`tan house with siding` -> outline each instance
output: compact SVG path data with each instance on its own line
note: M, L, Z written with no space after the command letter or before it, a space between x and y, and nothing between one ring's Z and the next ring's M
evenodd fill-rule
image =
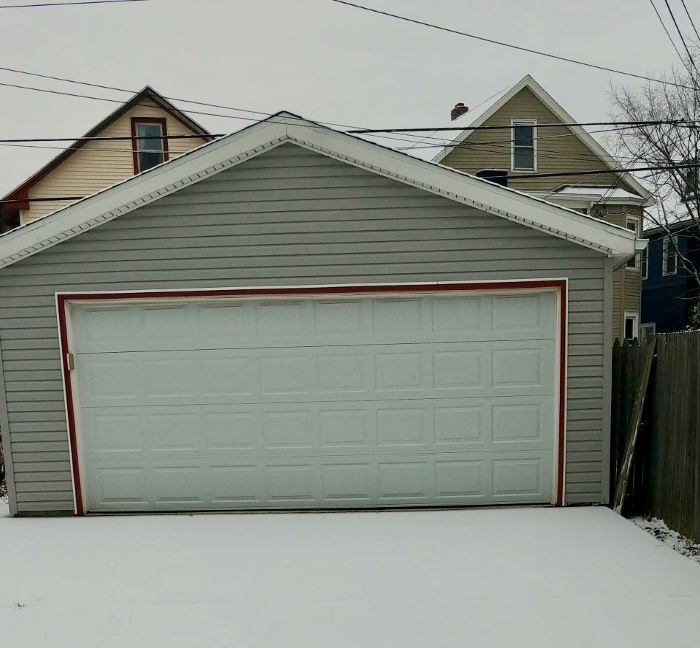
M0 233L27 223L67 205L80 198L90 195L188 151L211 140L211 134L152 88L147 86L103 120L19 186L5 196L0 203ZM55 200L68 197L73 200ZM115 139L94 139L90 138L119 138Z
M452 111L453 120L464 128L456 139L436 156L434 161L514 188L635 231L641 236L644 207L652 206L654 198L632 175L601 171L621 166L583 127L567 125L577 123L529 74L515 85L471 111L459 104ZM641 270L644 260L637 257L616 270L613 276L613 337L636 337L639 333L641 302ZM477 127L511 127L473 130ZM561 175L570 171L581 175Z

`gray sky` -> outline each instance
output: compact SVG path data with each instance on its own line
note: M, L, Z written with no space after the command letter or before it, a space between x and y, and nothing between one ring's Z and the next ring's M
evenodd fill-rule
M471 107L530 73L580 122L608 118L610 82L639 85L635 80L519 52L344 7L325 0L156 0L142 3L0 11L0 65L133 89L149 84L162 94L269 112L286 109L313 119L371 127L448 125L450 108L459 100ZM641 0L357 0L364 4L477 34L630 71L655 74L678 61L648 2ZM0 87L0 137L72 137L81 135L115 108L114 104ZM0 191L5 194L59 152L54 150L0 147ZM0 71L0 81L124 99L129 95L56 83ZM231 132L250 122L192 115L214 132ZM671 0L677 16L690 29L679 0ZM698 3L686 1L699 25ZM0 4L28 3L32 0L0 0Z

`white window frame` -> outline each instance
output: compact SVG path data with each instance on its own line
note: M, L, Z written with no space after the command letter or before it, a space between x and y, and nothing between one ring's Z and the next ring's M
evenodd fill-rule
M625 228L631 231L634 231L637 238L640 238L640 218L637 216L627 215L625 219ZM626 268L632 270L640 270L641 262L641 254L637 253L634 257L627 262ZM634 225L634 228L629 227L630 223Z
M655 322L649 322L641 324L640 329L640 333L641 339L644 339L650 335L656 334L656 329Z
M672 276L677 274L679 261L677 252L678 240L678 235L668 235L663 237L662 250L662 276ZM669 253L672 253L675 257L675 262L674 269L672 272L668 270L668 265ZM673 248L670 244L672 238L675 245Z
M511 136L511 172L529 173L533 173L537 172L538 157L537 140L537 120L533 119L511 119L511 128L510 132ZM515 159L515 126L532 126L533 130L533 167L530 169L522 169L514 167Z
M627 320L633 320L633 334L631 338L627 338L625 335L625 339L639 339L639 312L625 312L623 320L623 337L626 332L626 328Z

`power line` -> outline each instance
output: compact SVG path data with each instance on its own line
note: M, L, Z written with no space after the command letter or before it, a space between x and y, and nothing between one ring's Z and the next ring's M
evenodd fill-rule
M700 121L694 120L639 120L637 121L605 122L578 122L544 123L532 124L536 128L575 127L606 126L614 126L618 128L636 128L644 126L675 125L679 126L698 127ZM350 134L402 133L420 132L469 131L513 129L513 125L499 125L485 126L473 126L435 127L368 129L354 129L346 131Z
M681 0L682 5L693 29L698 40L699 42L700 40L700 33L698 33L698 31L696 27L693 19L686 4L685 0Z
M95 83L57 76L0 66L0 71L4 71L27 76L63 82L83 86L132 94L136 94L139 92L134 90L120 87ZM273 113L237 107L180 98L164 96L166 100L206 107L228 110L264 116L269 116ZM334 125L342 126L339 123Z
M683 62L683 58L671 34L667 28L665 23L659 11L655 4L654 0L648 0L653 8L656 15L662 27L673 47L679 59Z
M412 18L343 0L329 0L331 2L388 17L449 33L516 50L586 67L621 75L661 84L677 86L692 90L690 86L631 72L592 63L525 47L485 37Z
M694 60L686 41L677 21L674 13L670 5L669 0L664 0L670 15L680 39L683 46L688 56L690 63L695 70L696 74L700 75L700 72L697 67Z
M21 9L32 8L55 7L77 6L84 5L115 4L145 2L152 1L153 0L77 0L70 2L49 2L14 5L0 5L0 9Z
M682 164L657 166L637 167L633 168L601 169L582 171L575 171L548 173L529 173L525 175L509 174L504 177L510 180L520 180L534 178L566 177L583 176L593 176L611 173L628 174L632 172L649 171L663 171L678 170L688 168L700 168L700 163L694 164ZM38 201L42 202L78 200L81 200L89 196L75 197L77 196L57 196L53 197L31 198L0 200L0 204L5 203L30 202Z
M12 138L0 139L0 143L8 144L13 143L69 142L112 141L131 141L135 139L153 139L160 140L217 138L225 136L229 133L212 133L205 135L197 134L141 136L136 137L128 136L89 136L67 137L23 138ZM584 126L588 125L613 126L613 128L594 131L588 133L613 132L634 127L660 125L683 125L690 122L676 122L671 120L665 121L658 120L643 122L593 122L577 124L570 123L564 124L539 124L535 127L553 127ZM488 130L512 130L512 126L495 125L456 129L450 128L370 129L348 131L348 134L362 134L401 133L410 136L412 131L426 131L471 130L479 131ZM550 136L538 136L538 141L543 141L565 137L576 137L577 133L569 132ZM453 143L443 138L429 137L423 139L431 139L443 145ZM515 140L511 139L488 142L477 142L473 144L507 143Z

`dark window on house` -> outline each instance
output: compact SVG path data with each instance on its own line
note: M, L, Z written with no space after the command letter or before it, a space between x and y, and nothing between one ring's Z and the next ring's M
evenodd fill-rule
M638 337L638 320L639 318L637 313L625 313L624 332L626 339L634 339Z
M649 260L648 255L648 247L642 251L640 255L640 262L641 278L644 280L648 279Z
M134 172L139 173L152 168L168 159L167 135L165 119L143 119L133 118L132 123L133 151L134 159Z
M512 170L532 171L536 170L536 122L532 120L512 120Z
M678 258L676 250L676 246L678 245L678 235L672 237L668 236L664 237L662 249L662 276L677 275Z

